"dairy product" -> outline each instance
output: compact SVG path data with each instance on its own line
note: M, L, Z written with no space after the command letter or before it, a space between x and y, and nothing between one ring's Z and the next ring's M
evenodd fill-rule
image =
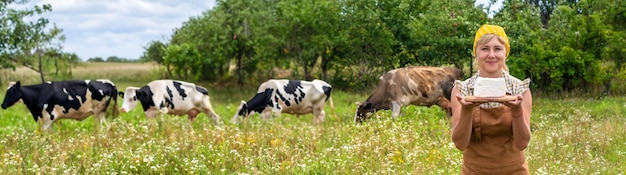
M477 97L502 97L506 95L506 84L504 78L488 78L478 77L475 82L473 94Z

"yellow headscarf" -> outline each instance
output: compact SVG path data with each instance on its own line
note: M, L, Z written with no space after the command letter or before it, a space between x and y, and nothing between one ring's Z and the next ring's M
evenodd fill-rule
M506 54L507 58L510 52L510 43L508 38L504 30L501 26L493 25L489 25L485 24L480 27L477 31L473 42L473 50L472 54L475 55L476 53L477 42L483 35L488 34L494 34L501 37L505 42L506 50Z

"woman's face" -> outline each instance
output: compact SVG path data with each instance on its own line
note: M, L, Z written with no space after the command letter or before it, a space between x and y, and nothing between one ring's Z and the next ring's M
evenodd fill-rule
M480 76L483 77L497 78L502 76L503 68L505 64L506 54L506 49L505 44L501 42L497 37L493 37L492 39L485 44L477 46L476 53L476 57L479 69L480 69Z

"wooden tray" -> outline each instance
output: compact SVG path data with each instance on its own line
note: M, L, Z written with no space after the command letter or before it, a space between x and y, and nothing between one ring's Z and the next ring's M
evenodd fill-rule
M512 101L516 100L517 96L513 96L508 95L501 97L483 97L467 96L465 97L465 101L470 102L501 102Z

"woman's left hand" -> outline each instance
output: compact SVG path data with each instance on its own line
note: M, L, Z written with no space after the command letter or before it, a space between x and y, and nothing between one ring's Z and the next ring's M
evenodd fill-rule
M520 104L522 103L523 97L522 95L518 95L515 97L517 97L516 99L511 101L503 102L503 104L511 108L520 108L521 106Z

